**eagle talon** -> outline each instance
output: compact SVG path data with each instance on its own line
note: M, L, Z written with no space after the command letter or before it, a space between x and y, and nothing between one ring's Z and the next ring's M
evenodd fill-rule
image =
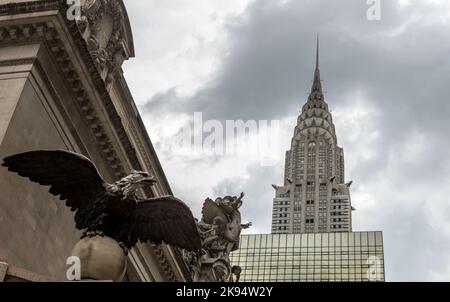
M83 233L82 239L85 238L92 238L97 236L104 237L105 237L105 235L103 231L87 231L84 235Z
M94 237L92 235L93 232L89 231L85 231L87 232L84 232L81 238L82 239L86 238L90 238Z

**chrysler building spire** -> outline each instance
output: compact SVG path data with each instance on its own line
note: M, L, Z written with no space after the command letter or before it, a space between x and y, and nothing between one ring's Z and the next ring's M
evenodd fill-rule
M314 75L314 80L312 88L311 93L316 91L322 93L322 89L320 76L319 61L319 36L317 36L316 56L316 65Z
M320 69L319 68L319 35L317 35L317 39L316 54L316 70Z

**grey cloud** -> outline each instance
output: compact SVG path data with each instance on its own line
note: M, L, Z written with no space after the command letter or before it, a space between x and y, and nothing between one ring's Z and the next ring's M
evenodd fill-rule
M182 100L177 93L175 87L168 90L158 93L153 96L150 101L143 105L141 109L144 113L149 113L153 116L158 116L161 114L166 114L169 112L174 113L178 113L189 112L189 107L185 100Z
M315 47L315 34L320 32L322 39L322 51L321 55L323 74L326 80L326 86L332 93L330 97L337 95L356 85L369 88L382 80L383 88L387 81L390 86L395 85L391 78L382 79L378 77L391 74L397 78L395 70L410 75L401 64L404 57L403 51L412 49L398 49L402 45L397 38L373 39L374 33L381 33L400 25L406 17L394 13L399 11L393 1L386 2L384 20L376 25L365 20L366 5L364 1L321 1L291 1L283 5L281 1L256 1L247 10L243 17L230 23L228 28L232 43L230 56L224 58L223 67L212 81L208 83L194 96L187 102L186 111L203 111L207 117L223 119L254 118L259 119L283 116L288 112L299 109L305 99L310 86L313 70ZM173 97L173 91L170 92L164 106L170 103L174 109L179 107L181 101ZM397 51L389 54L389 49L397 45ZM159 96L149 102L159 101ZM365 78L360 78L362 72Z

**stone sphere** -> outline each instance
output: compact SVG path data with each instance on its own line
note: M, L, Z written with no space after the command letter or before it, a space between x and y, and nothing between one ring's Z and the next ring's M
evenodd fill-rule
M70 256L75 256L79 258L81 263L81 280L98 280L119 282L123 280L127 266L127 257L122 249L116 241L108 237L95 236L91 238L85 238L79 241L74 247Z

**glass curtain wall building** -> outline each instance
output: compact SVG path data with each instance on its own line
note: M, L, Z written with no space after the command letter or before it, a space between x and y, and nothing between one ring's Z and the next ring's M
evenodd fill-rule
M304 234L271 234L241 235L240 249L233 253L231 257L232 264L242 267L241 281L246 282L363 282L367 281L374 282L381 282L385 281L384 266L384 256L382 232L354 232L350 233L326 233Z

